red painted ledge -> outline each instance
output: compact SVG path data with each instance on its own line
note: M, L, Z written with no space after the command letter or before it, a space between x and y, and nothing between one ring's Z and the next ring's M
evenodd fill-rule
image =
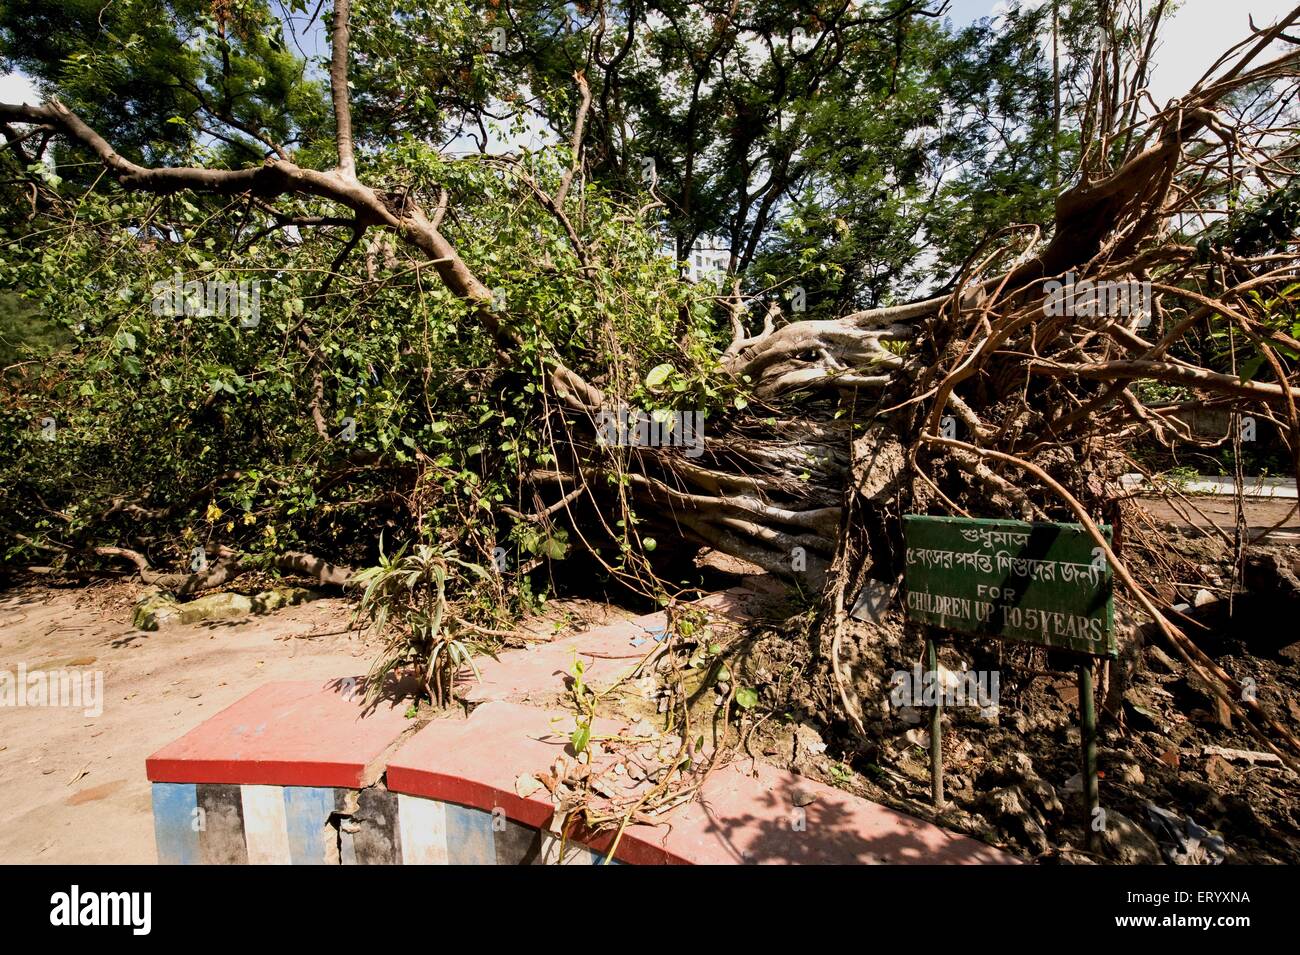
M359 788L374 782L383 770L383 757L412 725L400 704L382 700L371 709L363 707L359 690L350 690L349 684L359 686L359 681L278 681L259 688L147 758L146 775L153 782L206 783Z
M743 759L715 771L703 786L700 798L677 809L663 826L633 825L625 829L615 857L636 864L1010 864L1019 860L980 842L828 786L764 765ZM550 800L541 796L520 797L514 787L517 777L548 769L565 750L573 716L505 702L484 703L465 721L436 721L417 732L388 761L387 785L390 790L490 811L500 807L510 819L544 829L554 812ZM608 851L612 833L591 837L579 833L575 838L599 851ZM795 788L816 796L798 817L793 800ZM610 729L595 726L596 736Z

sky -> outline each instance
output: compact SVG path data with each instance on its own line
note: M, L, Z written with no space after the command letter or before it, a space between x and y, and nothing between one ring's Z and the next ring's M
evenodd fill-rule
M1186 92L1229 45L1248 36L1249 18L1253 16L1257 27L1269 24L1296 5L1300 0L1183 0L1177 13L1164 29L1162 41L1156 53L1151 88L1153 98L1161 104ZM950 0L948 15L955 25L965 25L983 17L995 17L1006 9L1010 2L1036 7L1050 0ZM17 74L0 75L0 102L37 102L35 90L27 78Z
M1183 95L1199 80L1207 68L1231 45L1249 35L1252 15L1257 28L1268 25L1295 7L1300 0L1183 0L1178 11L1162 30L1160 44L1154 57L1154 68L1150 88L1154 100L1162 105L1170 99ZM995 16L1008 8L1009 0L950 0L949 15L955 25L964 25L983 17ZM1037 7L1049 0L1019 0L1022 6Z
M0 77L0 102L9 103L27 103L35 105L38 101L33 85L26 77L19 74L7 74Z

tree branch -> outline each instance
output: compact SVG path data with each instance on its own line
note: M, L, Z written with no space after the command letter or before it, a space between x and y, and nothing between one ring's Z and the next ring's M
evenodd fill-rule
M335 0L331 39L331 62L330 71L331 95L336 124L336 141L338 157L338 171L345 178L354 180L356 176L351 113L348 88L348 69L350 0Z

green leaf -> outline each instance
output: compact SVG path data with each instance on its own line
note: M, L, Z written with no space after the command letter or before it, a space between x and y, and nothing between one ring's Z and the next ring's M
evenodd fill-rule
M1239 376L1241 381L1244 383L1251 381L1258 372L1265 360L1263 354L1257 354L1242 364Z
M590 721L586 721L578 724L576 728L570 736L570 741L575 754L580 754L586 750L589 744L591 733Z
M540 552L550 559L555 560L563 559L567 551L567 543L557 537L548 537L541 543Z
M659 390L671 375L675 374L675 369L672 364L664 363L653 368L647 375L645 381L645 385L648 390L655 391Z
M748 710L753 708L758 703L758 695L756 690L752 688L746 687L737 690L735 698L737 704L744 709Z

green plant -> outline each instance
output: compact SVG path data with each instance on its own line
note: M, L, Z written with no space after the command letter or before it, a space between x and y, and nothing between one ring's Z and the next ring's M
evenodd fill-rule
M1167 470L1159 477L1176 489L1184 489L1199 476L1196 468L1188 465L1178 465Z
M419 544L408 554L405 545L391 556L384 555L381 541L378 565L358 572L353 579L364 591L356 614L378 633L390 632L383 649L367 675L366 702L376 700L388 675L399 668L411 668L422 674L421 684L437 707L450 703L455 674L466 665L478 676L469 644L447 630L448 612L447 585L459 567L484 578L488 576L483 567L458 560L447 550L440 550L428 544Z
M838 786L845 786L852 782L854 774L851 768L842 762L831 763L829 768L829 772L834 783Z

